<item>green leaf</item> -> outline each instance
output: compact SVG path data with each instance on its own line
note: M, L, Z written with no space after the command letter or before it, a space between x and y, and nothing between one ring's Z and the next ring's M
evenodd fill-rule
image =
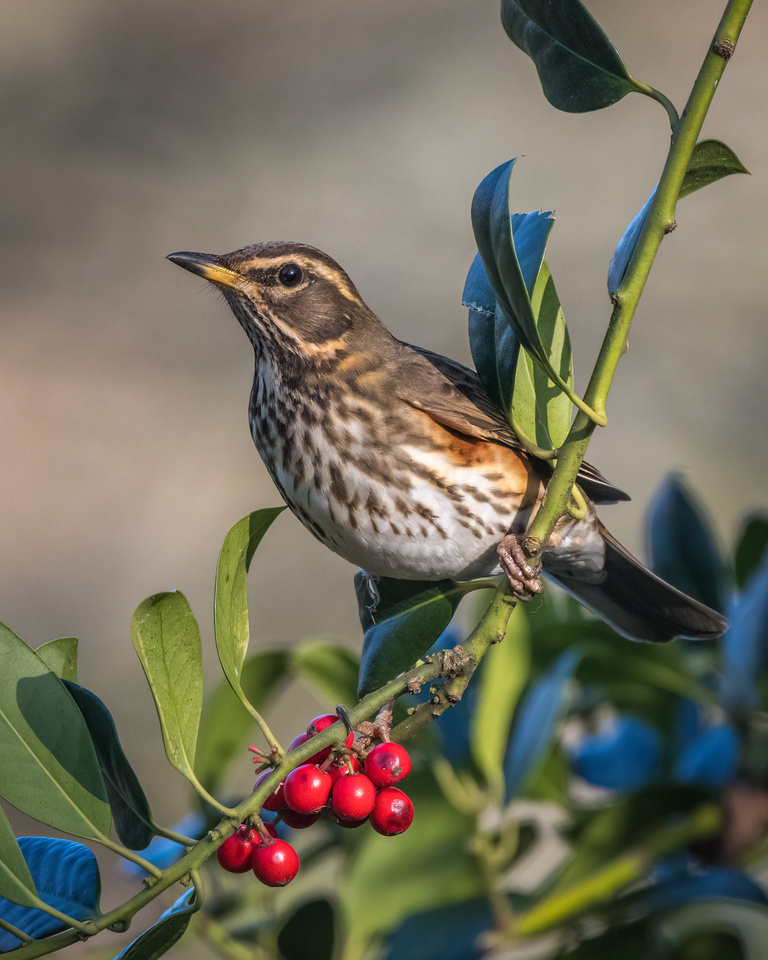
M192 915L197 909L196 902L196 891L194 887L185 892L155 923L119 953L113 960L156 960L168 951L181 937L186 931Z
M358 693L359 698L378 688L415 664L432 645L447 626L454 614L462 597L479 586L476 582L457 583L449 580L432 582L400 581L388 578L371 576L359 570L355 576L355 587L358 598L360 618L365 632L361 660Z
M223 779L231 762L238 756L243 756L254 726L254 721L234 692L228 680L224 678L204 704L197 746L195 769L199 781L209 793L215 793ZM260 653L246 659L240 674L244 694L256 710L263 713L279 691L288 674L290 659L289 651L273 650Z
M350 706L357 702L357 688L360 662L358 657L347 648L338 644L310 641L299 645L291 650L291 668L294 673L310 682L320 701L326 703L332 709L338 704Z
M243 692L240 677L249 642L249 625L247 595L247 574L254 552L272 523L285 507L261 509L249 514L232 527L225 538L220 554L217 568L214 607L214 628L217 651L223 671L237 696L247 705L247 701Z
M7 626L0 624L0 659L3 665L3 681L0 685L0 794L24 813L67 833L97 840L110 833L111 818L105 787L89 732L79 711L61 682L39 656Z
M55 674L62 680L66 680L77 683L77 664L78 642L77 638L59 638L48 642L37 648L36 652Z
M734 557L734 569L736 584L739 589L744 589L751 575L760 565L768 547L768 515L762 514L754 514L748 518L738 539Z
M494 297L516 338L549 379L581 409L594 419L595 413L574 393L569 340L558 298L548 270L542 262L554 220L550 212L540 211L510 215L509 200L513 160L498 167L485 177L475 192L472 204L472 223L480 258ZM464 303L477 313L485 312L495 325L495 311L489 308L490 297L484 289L484 280L477 267L472 267L465 286ZM497 342L500 334L496 330L493 337L487 334L482 348L487 352L492 338ZM507 346L504 358L509 359L510 350Z
M470 727L472 756L486 781L502 797L504 775L503 764L514 712L530 674L530 644L527 618L519 604L510 620L505 639L489 651L479 682L478 697Z
M37 907L38 897L34 881L4 810L0 806L0 896L4 897L14 903L29 907Z
M81 713L90 732L106 787L116 832L122 844L130 849L143 850L149 843L155 833L151 814L145 794L122 748L114 721L109 711L101 700L88 690L74 683L63 681Z
M707 185L732 174L750 174L732 150L725 144L717 140L705 140L698 142L695 146L685 174L679 194L680 199Z
M637 87L618 53L597 22L579 0L502 0L501 16L504 28L511 40L534 60L544 94L550 103L560 110L575 113L597 110L615 103Z
M202 647L198 625L186 599L180 591L153 595L138 606L131 622L131 636L153 696L161 727L166 755L173 766L189 779L194 780L194 765L196 742L203 698Z

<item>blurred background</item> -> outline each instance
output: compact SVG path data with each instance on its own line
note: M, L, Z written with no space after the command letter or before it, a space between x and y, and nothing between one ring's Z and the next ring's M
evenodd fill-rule
M487 171L513 156L523 156L514 173L517 209L554 209L558 219L547 254L569 322L579 388L583 390L610 314L605 278L612 248L660 175L670 133L660 105L635 95L598 114L566 116L546 104L532 63L506 39L495 0L390 0L386 3L237 0L4 0L0 14L0 96L2 104L0 251L0 618L34 646L61 635L81 639L81 681L107 702L160 821L177 819L186 783L165 765L154 710L128 636L131 612L150 593L176 588L186 592L206 637L208 678L215 681L210 612L216 555L226 532L244 513L279 502L249 437L246 412L252 374L252 349L216 293L163 259L179 248L220 253L263 239L303 240L325 249L345 267L371 307L397 335L467 361L466 313L460 303L465 274L475 251L469 218L471 195ZM680 202L677 229L662 246L611 395L609 427L596 435L589 456L634 502L602 511L611 529L632 549L642 552L642 514L652 492L668 470L680 470L712 513L719 536L730 544L746 510L766 505L766 249L768 144L764 76L768 10L756 4L703 131L728 143L754 175L729 178ZM251 571L252 635L261 646L318 636L360 643L351 567L316 543L290 515L283 515L266 538ZM649 0L641 4L592 0L589 4L637 77L663 90L681 110L724 5L723 0ZM312 705L292 719L284 702L276 732L288 738L305 727Z

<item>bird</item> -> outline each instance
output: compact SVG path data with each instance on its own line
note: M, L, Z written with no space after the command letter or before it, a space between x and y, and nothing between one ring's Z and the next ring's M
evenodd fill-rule
M347 273L329 255L305 243L273 241L249 245L223 256L184 251L168 254L168 260L213 284L220 291L251 342L256 359L248 412L252 438L275 485L291 511L316 538L342 557L375 576L417 581L462 581L507 574L513 594L526 601L543 592L539 566L524 556L521 539L546 490L553 466L526 449L473 370L442 355L397 339L366 305ZM710 638L723 634L728 622L721 615L657 577L616 540L597 517L595 505L630 499L586 462L576 478L588 509L582 518L561 517L541 556L541 570L627 638L661 643L677 637Z

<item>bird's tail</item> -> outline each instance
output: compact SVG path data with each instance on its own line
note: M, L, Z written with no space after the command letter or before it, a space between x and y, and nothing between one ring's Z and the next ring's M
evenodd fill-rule
M582 581L574 577L558 575L554 579L619 632L632 639L656 642L665 642L677 637L696 639L712 638L720 635L728 628L728 621L718 613L657 577L634 557L599 523L599 529L605 545L604 579L600 583Z

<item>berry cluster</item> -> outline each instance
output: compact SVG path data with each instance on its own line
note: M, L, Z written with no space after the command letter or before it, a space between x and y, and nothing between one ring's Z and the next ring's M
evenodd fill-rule
M308 828L325 812L342 827L353 828L369 822L375 831L385 836L393 836L403 832L411 825L414 813L413 805L407 795L395 785L410 773L411 763L407 752L399 743L383 742L372 748L366 755L363 764L353 753L336 751L331 747L319 751L291 772L263 802L261 810L277 814L272 824L264 824L262 835L244 824L218 848L218 861L224 869L236 873L252 870L260 881L269 886L284 886L295 877L299 867L299 858L292 846L277 837L273 824L280 820L294 829ZM337 715L328 714L317 717L308 724L307 730L292 741L289 750L295 749L337 721ZM273 773L269 768L257 778L254 791ZM354 734L350 733L345 743L347 752L354 744Z

